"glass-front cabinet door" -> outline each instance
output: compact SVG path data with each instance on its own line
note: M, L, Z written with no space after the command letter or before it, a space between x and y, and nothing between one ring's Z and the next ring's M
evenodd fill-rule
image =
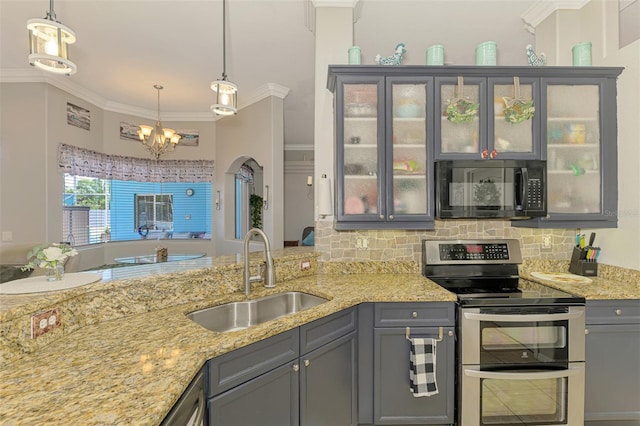
M337 168L337 179L336 192L338 221L355 222L379 221L385 189L379 179L384 173L380 160L383 154L380 150L383 137L384 107L384 77L362 77L357 79L349 78L340 79L337 89L336 116L336 134L339 142L336 150Z
M506 159L541 159L541 147L539 134L541 109L539 105L539 78L522 78L517 76L512 78L488 78L488 85L489 116L488 123L488 145L487 150L489 158Z
M435 82L437 115L436 120L436 156L440 159L480 159L483 151L487 145L487 139L486 119L487 115L486 88L486 78L457 76L459 77L436 77Z
M601 86L596 82L585 81L582 83L546 84L547 115L546 120L548 184L547 200L549 214L590 214L599 215L603 212L602 181L602 158L603 144L601 124Z
M403 79L397 78L387 78L387 91L391 110L387 116L386 169L387 182L386 221L421 221L430 217L431 207L429 200L429 194L432 181L432 164L430 151L432 127L431 105L432 99L432 79Z

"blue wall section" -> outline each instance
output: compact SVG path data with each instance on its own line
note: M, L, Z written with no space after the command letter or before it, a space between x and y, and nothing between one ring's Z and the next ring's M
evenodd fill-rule
M113 180L111 188L111 204L110 208L111 220L111 239L115 241L120 240L134 240L142 238L135 228L135 194L173 194L173 218L174 222L173 233L175 238L193 238L194 236L210 238L211 210L211 183L144 183L133 181L123 181ZM191 197L186 195L186 189L192 189L194 193Z

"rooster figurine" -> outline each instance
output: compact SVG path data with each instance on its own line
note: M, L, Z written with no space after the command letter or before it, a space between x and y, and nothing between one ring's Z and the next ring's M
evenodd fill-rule
M534 52L532 45L530 45L530 44L526 46L526 52L528 59L529 65L532 66L544 66L546 63L546 58L544 53L539 54L539 55Z
M400 65L403 56L406 52L405 45L404 43L400 43L395 47L395 52L392 56L383 57L379 54L376 55L375 60L377 64L382 65Z

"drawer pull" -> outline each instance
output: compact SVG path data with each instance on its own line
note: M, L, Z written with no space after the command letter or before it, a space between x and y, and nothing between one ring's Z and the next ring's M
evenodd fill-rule
M292 367L294 372L300 371L299 370L299 366L298 364L294 364Z
M304 359L304 363L305 367L309 367L310 363L310 360L306 359L305 361Z
M615 313L617 316L621 316L622 315L622 311L621 309L617 309L616 308Z
M418 317L418 313L415 311L413 311L412 314L412 318L416 318Z

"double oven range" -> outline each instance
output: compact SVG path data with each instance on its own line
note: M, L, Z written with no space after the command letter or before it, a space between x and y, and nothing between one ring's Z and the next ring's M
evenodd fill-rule
M422 271L424 276L458 295L457 342L457 421L460 426L494 425L582 425L584 417L585 332L585 299L519 278L518 267L523 262L518 240L499 240L424 240L422 250Z

